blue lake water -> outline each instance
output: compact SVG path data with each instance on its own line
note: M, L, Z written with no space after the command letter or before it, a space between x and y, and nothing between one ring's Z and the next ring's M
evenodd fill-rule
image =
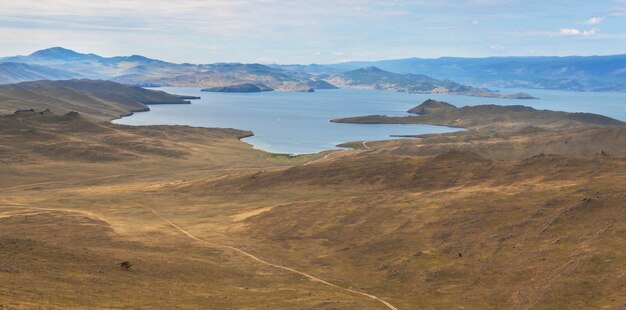
M192 105L152 105L149 112L136 113L132 116L114 121L119 124L138 125L154 125L158 124L232 128L251 130L256 136L243 139L257 148L271 152L296 154L313 153L324 150L335 149L337 144L350 141L389 139L390 135L401 135L451 132L459 129L438 126L420 125L370 125L329 123L330 119L345 117L378 114L397 116L408 115L406 111L429 98L445 101L458 106L485 104L511 105L518 104L531 106L536 108L574 112L591 112L605 115L626 121L626 93L590 93L538 90L501 90L507 93L524 91L542 99L538 100L515 100L439 94L410 94L371 90L342 89L338 90L322 90L312 93L275 92L255 93L215 93L201 92L199 88L157 88L173 94L201 96L201 100L192 100Z

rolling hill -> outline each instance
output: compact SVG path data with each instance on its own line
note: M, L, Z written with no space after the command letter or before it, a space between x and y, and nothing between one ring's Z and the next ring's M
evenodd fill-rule
M16 56L0 58L0 84L47 79L54 80L76 78L101 79L114 81L126 84L142 86L169 86L210 88L229 87L244 84L263 84L277 91L307 91L311 89L335 89L339 86L346 87L372 88L396 91L417 92L450 92L468 95L494 97L503 97L502 95L458 83L439 74L435 75L428 73L440 73L425 70L424 74L420 72L390 72L369 66L365 68L355 67L351 64L339 64L330 66L316 65L296 65L288 66L234 63L198 64L176 64L138 55L111 57L104 57L94 54L85 54L58 47L37 51L27 56ZM513 96L514 99L527 99L533 97L527 96Z
M38 65L30 65L22 63L10 62L0 63L0 84L7 84L16 83L24 81L41 80L61 80L79 77L81 75Z
M413 93L463 93L484 91L450 81L441 81L425 75L411 74L401 74L385 71L375 67L367 67L333 75L326 79L332 84L346 88L366 88L373 89L397 91Z
M131 114L138 111L149 111L148 104L183 104L190 103L184 97L173 95L160 91L156 91L109 81L91 80L81 79L83 80L43 81L25 82L7 85L0 85L0 114L10 114L17 110L23 110L34 109L39 110L48 109L57 113L66 113L74 111L99 120L108 120Z
M0 69L0 83L10 83L46 79L58 79L81 78L110 80L131 85L152 86L218 87L226 87L239 84L250 83L254 84L261 83L277 90L288 91L303 91L311 88L322 89L334 89L334 86L317 79L312 74L294 72L258 64L220 63L203 65L187 64L176 64L136 55L115 57L104 57L93 54L85 54L58 47L37 51L27 56L17 56L0 58L0 63L5 67ZM22 73L27 70L41 72L28 74Z
M434 59L413 58L365 62L349 62L337 64L293 67L288 68L304 72L318 72L323 71L325 66L327 72L341 72L371 66L375 66L384 70L405 74L424 74L439 79L448 79L479 87L508 87L550 89L581 91L626 91L626 55L612 55L605 56L536 57L504 57L470 58L446 57Z
M332 89L333 85L325 83L331 75L336 83L342 83L341 76L346 72L373 67L403 75L427 76L437 80L469 85L479 88L490 87L509 87L587 91L626 91L626 55L551 57L498 57L476 58L445 57L434 59L413 58L377 61L351 62L323 65L273 65L226 63L204 64L176 64L138 55L111 57L80 53L59 47L37 51L27 56L15 56L0 58L0 83L11 83L42 79L61 79L76 78L107 79L129 84L156 86L222 87L246 83L262 83L278 90L302 90L306 87L317 89ZM22 68L15 65L22 64Z
M531 107L519 105L504 106L496 105L486 105L466 106L459 108L448 103L429 100L409 110L408 113L419 114L419 116L399 116L391 117L383 115L374 115L344 118L331 120L331 122L342 123L371 124L427 124L466 128L471 130L491 132L511 132L518 131L530 126L543 129L560 130L581 127L608 126L615 126L622 127L626 126L624 122L601 115L589 113L574 113L545 110L538 110Z
M625 302L625 244L626 128L599 117L592 124L555 130L534 127L532 118L527 118L520 131L472 130L400 140L354 142L363 149L334 151L295 157L263 152L239 140L252 132L232 129L198 128L187 126L129 126L112 124L75 113L60 114L50 111L23 111L0 116L0 250L0 284L0 299L4 308L83 308L338 309L511 309L619 309ZM122 93L128 101L114 103L123 111L123 102L167 102L172 95L101 81L16 83L20 96L45 93L50 106L72 103L66 93L95 98L104 106L110 90ZM425 117L461 113L470 120L483 113L488 121L507 121L516 110L527 116L549 111L534 112L518 107L500 109L489 106L466 111L441 102L430 101L411 110ZM553 112L547 122L572 116ZM126 260L133 264L131 269L121 268Z

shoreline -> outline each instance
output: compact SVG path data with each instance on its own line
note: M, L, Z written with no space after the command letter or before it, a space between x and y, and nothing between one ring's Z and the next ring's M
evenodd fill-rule
M412 123L417 124L444 127L450 129L456 129L458 130L438 133L402 133L398 134L390 133L384 138L368 138L367 136L357 139L349 139L336 143L331 147L320 148L320 150L299 152L297 151L293 152L277 150L273 151L253 142L244 140L245 138L257 137L253 131L249 130L252 134L241 137L240 140L251 145L255 149L274 154L304 155L315 154L327 151L335 151L345 149L342 145L349 144L356 141L362 141L366 140L377 141L384 141L400 139L409 139L417 136L434 135L440 135L444 133L470 131L472 126L465 126L468 124L462 124L430 122L426 121L427 122ZM404 116L392 117L384 117L389 118L407 118L405 117L418 118L422 116L408 114ZM381 121L379 122L366 122L362 124L389 124L395 125L397 123L392 123ZM116 124L120 124L115 121L133 115L134 113L120 117L110 121ZM192 126L190 127L207 128L223 128L221 127ZM331 119L327 121L334 123L337 123L337 119ZM168 91L173 91L177 87L173 87ZM143 126L141 125L127 124L133 126ZM502 105L502 107L508 107L508 105ZM147 111L136 111L139 112L149 112ZM450 95L459 95L457 94L447 94ZM354 124L360 124L362 123L351 123ZM473 96L465 96L469 98ZM182 125L186 127L190 125ZM385 90L380 91L389 92ZM230 128L235 128L231 126Z
M252 130L246 130L229 127L217 127L195 126L187 125L165 124L151 124L153 125L139 124L135 125L129 124L121 124L115 121L132 116L136 113L142 113L151 111L148 106L148 110L143 110L133 111L127 115L122 115L116 118L109 120L109 122L116 125L133 126L185 126L193 128L200 128L213 129L217 128L226 129L233 129L250 132L250 134L240 137L239 140L250 145L255 149L261 151L271 154L282 156L307 156L314 155L325 152L331 152L352 149L349 147L342 147L341 145L354 142L355 140L352 140L340 142L333 144L333 148L326 148L313 152L293 152L273 151L264 149L252 143L244 140L253 137L257 137ZM451 126L444 126L432 124L414 124L417 125L426 125L436 127L442 127L450 129L461 129L463 130L448 131L440 133L431 133L435 135L466 130L466 128ZM394 134L389 134L385 139L366 139L369 141L387 141L396 140ZM171 94L172 95L180 97L191 97L202 98L197 96L191 96ZM379 90L389 93L395 93L391 91ZM161 103L157 105L167 105L170 103ZM164 87L157 87L156 89L160 90ZM177 87L166 87L169 88L179 88ZM336 89L329 89L330 92ZM229 94L238 94L236 93L226 93ZM343 88L347 90L352 88ZM421 135L426 135L430 133L426 133ZM365 140L356 140L360 142ZM301 92L293 92L297 94ZM170 105L178 105L173 103ZM332 122L332 119L327 121ZM189 104L193 104L191 101Z

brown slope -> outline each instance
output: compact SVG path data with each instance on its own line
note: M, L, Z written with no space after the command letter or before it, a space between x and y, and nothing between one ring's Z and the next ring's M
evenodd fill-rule
M138 127L118 125L107 123L96 123L91 119L82 117L79 113L73 112L63 115L58 115L48 110L37 112L33 110L22 110L10 115L0 116L0 143L3 147L0 152L6 156L2 158L2 162L7 163L18 161L35 161L41 157L48 159L67 161L100 162L137 160L146 157L154 156L166 158L184 158L192 152L192 148L185 143L181 143L175 138L184 132L190 141L197 139L204 142L215 140L235 140L251 134L250 132L228 129L214 129L194 128L182 126L146 126Z
M434 155L454 149L478 153L482 156L495 160L520 160L540 154L554 154L577 157L584 156L590 156L603 151L613 157L626 157L626 127L585 127L569 130L551 131L544 129L530 126L516 132L508 133L474 132L475 131L453 133L438 135L421 135L413 136L414 139L402 139L385 141L367 142L376 152L390 152L394 154ZM348 143L343 145L349 147L359 143Z
M345 123L374 124L427 124L466 128L479 131L496 132L500 133L518 131L529 126L555 130L594 126L626 126L624 122L604 116L590 113L574 113L544 110L538 110L530 107L518 105L510 106L489 105L467 106L459 108L447 103L428 100L408 111L412 113L420 113L420 116L391 117L382 115L375 115L345 118L332 120L332 122Z
M459 304L473 308L581 308L620 305L626 302L619 292L626 288L626 282L618 275L626 271L620 262L626 258L618 249L626 245L621 235L624 230L624 194L626 162L620 159L588 157L538 156L521 161L493 162L473 153L454 151L431 157L395 156L369 152L283 171L271 171L208 182L196 182L180 187L178 193L207 193L233 189L237 194L243 189L248 200L264 212L248 217L238 231L258 248L264 248L265 256L315 271L321 276L337 278L387 298L400 308L449 308Z
M177 96L168 94L164 92L145 89L107 81L85 80L69 80L65 81L43 81L27 82L0 86L0 113L9 114L16 110L29 109L35 109L39 110L48 109L59 114L64 114L72 111L76 111L86 116L99 120L108 120L131 114L133 112L149 110L147 104L181 104L190 103Z

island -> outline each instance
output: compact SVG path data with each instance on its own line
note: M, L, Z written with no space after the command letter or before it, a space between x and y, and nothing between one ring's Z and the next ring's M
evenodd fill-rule
M175 96L179 98L179 99L188 100L198 100L202 98L199 96L182 95L173 95Z
M490 91L479 91L477 92L472 92L464 93L463 95L478 97L494 98L507 99L533 100L540 99L527 93L521 92L510 94L502 94L498 92Z
M260 83L256 84L248 83L238 84L227 86L217 87L205 88L200 91L207 92L216 92L237 93L249 93L262 92L273 91L275 90L265 85Z

